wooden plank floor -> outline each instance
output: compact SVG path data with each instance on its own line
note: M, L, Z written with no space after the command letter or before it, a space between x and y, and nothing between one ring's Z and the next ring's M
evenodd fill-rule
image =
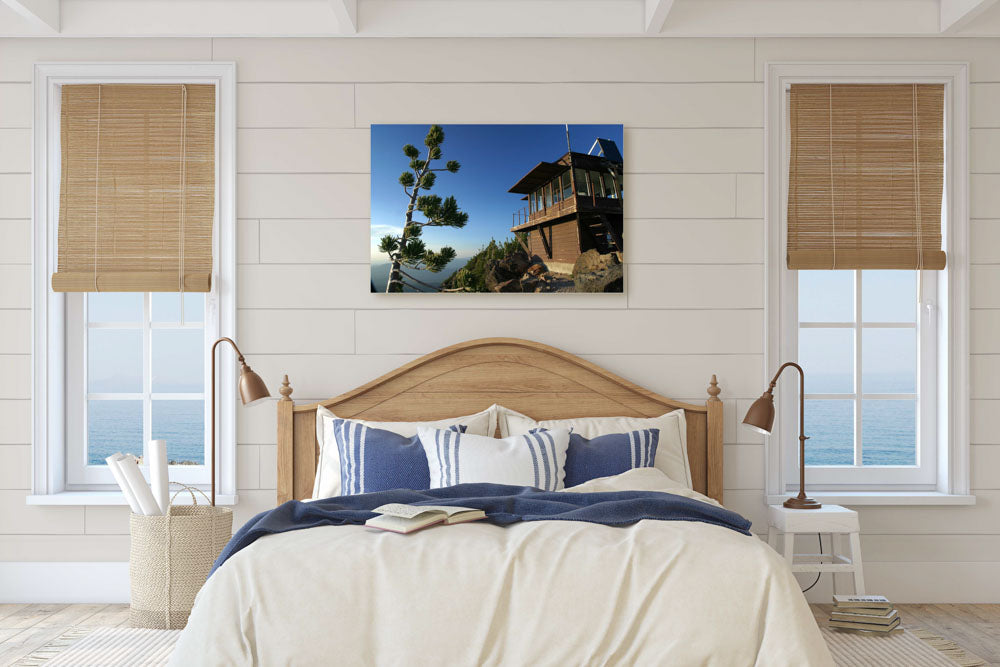
M922 628L954 642L969 652L984 660L990 667L1000 667L1000 604L897 604L903 628ZM829 618L832 604L814 604L810 606L817 619L823 621Z
M55 638L73 626L92 627L113 627L128 624L128 605L120 604L0 604L0 666L9 665ZM904 627L927 629L953 641L994 667L1000 667L1000 605L944 604L898 604ZM830 605L812 605L813 614L819 619L828 619Z
M113 627L128 624L128 604L0 604L0 665L9 665L39 648L62 634L71 627Z

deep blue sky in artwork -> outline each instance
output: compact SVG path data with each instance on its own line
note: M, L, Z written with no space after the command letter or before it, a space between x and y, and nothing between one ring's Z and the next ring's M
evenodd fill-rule
M538 162L555 160L566 152L566 128L563 124L540 125L478 125L444 124L445 140L442 146L442 163L454 159L461 163L461 170L456 174L440 172L432 193L443 197L454 195L461 209L469 213L469 222L464 229L426 228L423 238L433 250L448 244L457 250L459 258L471 256L492 238L500 240L510 236L512 214L525 205L518 195L506 192ZM372 259L376 262L388 261L385 255L377 252L378 241L385 233L397 233L401 230L407 199L397 179L408 167L409 160L402 154L402 147L409 142L425 153L423 141L430 124L418 125L372 125L371 130L372 192L371 213ZM570 139L573 151L587 153L597 137L612 139L624 156L623 129L622 125L569 125Z

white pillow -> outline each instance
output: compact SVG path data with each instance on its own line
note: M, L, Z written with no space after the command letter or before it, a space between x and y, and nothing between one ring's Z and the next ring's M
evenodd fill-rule
M653 491L670 493L712 504L718 507L723 507L717 501L686 487L682 484L667 477L663 472L653 468L636 468L616 475L593 479L578 485L562 489L563 492L593 493L598 492L613 492L630 490L637 491Z
M693 488L687 451L686 424L684 410L676 410L654 418L624 417L600 417L537 421L525 415L498 405L500 433L502 437L524 434L535 428L565 428L588 439L604 435L653 428L660 429L659 441L653 466L672 479L683 484L688 488Z
M333 433L333 420L340 418L323 406L319 406L317 410L316 423L316 431L319 453L314 483L313 498L325 498L341 495L341 475L339 451ZM453 425L465 425L467 433L486 436L495 434L497 423L498 405L494 405L476 414L435 421L419 422L379 422L354 419L350 420L372 428L386 430L407 437L415 437L420 427L437 428L447 428Z
M566 454L569 442L569 430L557 429L499 439L489 437L436 429L420 428L418 434L428 461L431 488L440 488L468 482L485 482L534 487L550 491L562 489L564 485Z

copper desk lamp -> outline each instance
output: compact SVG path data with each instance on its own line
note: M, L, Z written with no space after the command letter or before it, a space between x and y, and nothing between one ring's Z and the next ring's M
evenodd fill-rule
M211 417L211 505L215 506L216 450L216 347L224 341L230 344L236 352L240 366L240 374L238 386L242 405L247 406L259 402L270 397L269 391L260 376L247 365L243 356L233 340L227 337L222 337L215 342L211 349L212 364L211 369L212 384L211 403L212 408Z
M775 411L773 392L779 377L785 368L790 366L797 369L800 376L799 399L799 492L797 496L788 498L782 506L792 509L816 509L821 508L822 504L806 496L805 491L805 442L808 438L804 433L804 373L802 367L793 362L787 362L780 366L772 379L768 388L749 408L743 421L745 425L765 435L770 435L774 423Z

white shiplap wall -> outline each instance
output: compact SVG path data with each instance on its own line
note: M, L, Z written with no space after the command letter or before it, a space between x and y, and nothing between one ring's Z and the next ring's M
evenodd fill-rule
M764 518L763 442L736 429L737 418L763 387L763 66L767 60L966 60L972 62L972 214L973 486L979 501L975 507L861 509L868 587L903 601L1000 601L1000 379L1000 114L1000 40L839 39L339 40L164 39L160 40L2 40L0 49L0 561L125 561L128 544L126 510L118 507L29 507L24 504L30 481L30 82L32 62L62 60L234 60L238 62L239 342L272 387L288 372L298 399L325 399L425 353L463 339L496 335L529 337L564 348L666 395L701 401L710 373L717 373L726 399L725 480L727 504L754 520L758 531ZM378 122L624 122L627 181L627 295L477 295L388 297L368 294L368 126ZM274 503L275 429L273 405L239 411L237 523Z

